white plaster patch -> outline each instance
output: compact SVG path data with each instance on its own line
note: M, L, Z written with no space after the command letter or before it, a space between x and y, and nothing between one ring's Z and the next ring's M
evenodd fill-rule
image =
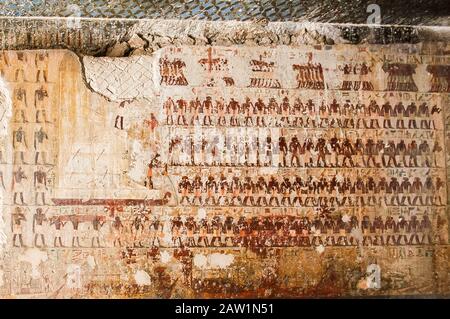
M132 144L131 156L132 160L132 164L128 172L128 176L135 181L139 181L143 179L146 171L146 163L149 157L143 146L138 140L134 140Z
M315 250L320 254L321 254L325 251L325 247L322 245L318 245L320 246L317 246Z
M224 269L230 266L234 261L234 256L229 254L214 253L207 256L200 254L195 255L193 261L195 266L199 268L217 268Z
M4 230L6 226L1 212L0 213L0 252L5 245L6 245L7 241L7 236Z
M193 261L194 265L199 268L206 268L207 264L207 257L205 255L201 254L198 254L194 256Z
M150 285L151 283L151 278L148 273L143 270L139 270L135 273L134 278L137 284L141 286Z
M207 214L205 209L201 208L199 208L197 212L197 216L198 220L200 220L204 218L206 218Z
M367 288L370 289L380 289L381 287L381 269L379 265L375 264L369 264L367 268L366 272L368 276L367 277L366 282L367 280Z
M163 243L167 244L171 244L172 240L172 236L171 227L170 221L166 215L165 219L166 218L163 225L163 238L162 236Z
M87 262L90 268L93 269L96 267L96 264L94 256L90 255L87 258Z
M69 264L66 269L67 276L66 281L66 286L71 289L81 289L82 286L81 281L81 266L77 264Z
M161 261L162 263L166 263L170 262L171 258L172 260L172 255L168 252L166 251L164 251L160 253Z
M209 256L209 262L211 267L214 268L219 268L223 269L226 268L232 264L234 260L234 256L230 254L226 254L214 253L210 255Z
M9 92L11 92L11 91L8 87L7 83L0 77L0 120L1 118L0 127L0 137L6 136L8 133L8 127L9 119L12 115L12 100Z
M352 228L351 232L351 236L357 240L359 240L361 243L363 239L363 235L361 230L358 226L358 228Z
M47 252L43 251L40 250L36 248L31 248L33 249L27 249L25 253L20 255L19 256L19 261L26 262L30 263L32 267L32 271L31 275L33 279L38 279L41 275L38 268L41 263L47 261L48 257Z
M8 126L9 120L12 115L12 100L9 92L12 92L8 87L7 83L0 76L0 145L3 145L4 141L8 134ZM0 210L0 253L6 245L7 242L6 227L5 221L3 219L3 210ZM3 200L6 196L3 194L3 190L0 190L0 206L3 206ZM3 154L7 153L7 149L2 149Z

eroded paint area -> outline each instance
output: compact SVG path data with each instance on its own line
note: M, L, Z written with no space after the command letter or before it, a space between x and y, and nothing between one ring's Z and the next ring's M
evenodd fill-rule
M177 47L163 48L151 56L127 58L85 58L81 60L70 51L6 51L1 54L2 85L0 99L2 114L1 184L2 196L0 290L1 297L83 298L116 297L277 297L426 294L448 294L448 253L446 123L450 77L448 56L418 54L413 49L339 45L332 47Z

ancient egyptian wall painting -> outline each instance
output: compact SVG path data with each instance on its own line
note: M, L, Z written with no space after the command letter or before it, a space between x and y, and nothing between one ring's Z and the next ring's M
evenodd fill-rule
M81 58L66 50L28 51L5 51L1 53L1 183L2 197L0 291L1 297L62 298L284 297L448 294L448 241L445 118L448 107L450 59L446 56L408 54L382 47L337 45L330 47L166 47L149 56L122 58Z

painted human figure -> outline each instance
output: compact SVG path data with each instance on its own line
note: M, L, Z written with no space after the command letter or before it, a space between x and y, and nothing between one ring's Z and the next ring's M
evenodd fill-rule
M418 167L418 157L420 153L418 146L415 140L412 140L411 143L408 144L408 148L409 160L408 166L411 167Z
M35 156L35 164L38 164L39 160L39 157L43 158L42 159L42 164L47 164L46 160L46 156L47 150L46 144L48 140L49 139L47 134L44 130L41 126L39 130L35 132L34 137L34 148L36 153Z
M383 128L393 128L391 121L391 117L393 110L392 106L390 104L388 100L385 104L383 104L380 110L380 115L384 117L383 124Z
M23 231L24 225L26 221L26 218L21 207L16 207L11 217L11 230L13 234L13 240L12 238L13 245L14 247L18 247L16 244L16 238L20 239L19 240L20 247L24 247L23 235Z
M391 195L391 198L390 205L396 205L396 206L400 205L400 201L399 194L401 190L399 181L398 181L396 177L391 177L388 188L388 193L392 194Z
M227 204L229 203L228 194L229 188L230 186L226 177L222 174L221 174L219 183L218 188L219 186L219 196L217 202L220 205L224 204L223 203Z
M26 112L28 105L27 96L27 92L25 88L21 86L19 86L14 89L13 94L13 101L15 112L14 119L16 122L20 122L27 123L28 121L26 116ZM20 115L20 120L19 118Z
M304 106L303 105L299 97L297 97L296 99L295 97L294 103L291 109L291 116L289 117L293 118L293 121L291 122L293 127L303 126L302 110Z
M342 220L342 215L339 215L339 217L336 222L336 228L338 232L338 235L336 243L338 245L345 245L343 246L349 245L347 234L348 222L344 222L343 218Z
M15 75L15 81L19 83L19 77L21 77L21 79L20 81L26 81L25 75L25 71L24 70L26 65L28 61L26 53L18 51L17 53L16 51L16 60L14 65L16 66Z
M410 182L408 177L404 177L402 182L400 184L400 192L402 195L400 205L404 206L406 201L407 199L408 201L408 205L412 206L411 199L411 188L412 184Z
M410 194L411 197L414 196L412 203L414 205L423 205L422 190L423 192L423 185L421 181L420 177L415 177L411 186L411 191L410 189L411 196Z
M4 172L0 171L0 178L1 186L2 186L4 190L6 190L4 182L4 178L3 173Z
M278 195L280 191L279 183L278 182L273 175L271 177L268 184L267 183L268 192L270 195L269 201L269 205L273 205L274 202L278 207L280 204L280 203L278 199Z
M237 101L233 98L231 98L229 103L227 106L227 113L231 115L230 118L230 125L233 126L238 126L240 125L238 117L240 112L241 107L238 101Z
M222 231L223 226L219 216L214 216L211 223L212 236L210 246L215 246L215 242L216 243L220 246L222 246L222 241L221 237Z
M238 176L234 176L233 178L230 186L232 194L231 198L230 205L234 205L235 201L236 199L238 204L238 205L242 205L241 193L242 187L241 181L240 181Z
M20 129L13 131L13 139L14 159L15 164L17 160L17 155L20 155L20 158L22 162L22 164L27 164L24 159L24 155L28 148L28 145L26 139L26 134L22 127L18 127Z
M197 227L196 223L193 217L192 216L188 216L185 223L186 233L186 245L190 247L195 247L196 245L195 238L195 234Z
M100 216L95 216L92 221L92 232L91 247L94 247L95 242L97 242L97 247L102 247L101 244L100 238L101 236L101 229L105 222Z
M429 244L433 244L432 231L432 223L427 213L425 213L422 218L422 220L420 223L420 227L422 231L422 236L421 241L420 241L422 245L426 243Z
M326 161L326 156L325 156L327 152L326 145L326 140L322 137L318 139L318 140L315 147L315 151L317 154L317 159L316 166L319 167L327 167L328 165Z
M135 217L131 225L132 233L134 234L133 239L134 247L143 247L142 238L145 228L145 222L149 220L148 219L143 213L139 212Z
M270 136L267 136L266 139L264 146L264 151L265 149L264 155L265 153L265 159L264 166L272 166L273 164L273 159L272 144L272 140Z
M346 161L348 158L350 166L353 167L355 166L354 161L353 163L354 148L351 142L348 138L345 138L342 144L341 148L341 152L343 155L342 166L346 167Z
M200 122L199 115L202 104L197 96L196 98L189 101L189 112L191 116L190 124L193 125L198 124L196 125L200 125Z
M384 164L385 162L385 167L393 167L391 166L393 163L394 167L399 167L399 163L398 165L396 158L397 152L396 146L394 141L390 140L391 141L388 141L387 145L384 150L383 159ZM385 157L387 157L387 161L386 162Z
M175 108L175 104L172 98L170 97L168 97L168 98L164 103L163 107L166 115L166 124L169 125L173 125L174 121L173 119L173 115Z
M197 246L201 246L200 245L202 242L204 247L208 247L209 245L208 235L209 231L209 226L207 220L204 218L202 218L199 223L199 234L197 242Z
M34 180L35 196L35 200L36 206L38 203L38 198L39 194L41 195L42 203L42 205L46 206L45 199L45 194L48 189L47 184L47 176L45 171L43 171L42 167L39 167L37 171L34 174Z
M278 120L278 115L281 114L281 111L279 106L275 98L271 97L269 100L269 103L267 104L268 110L268 114L270 115L269 120L269 125L272 126L277 126L277 127L281 125Z
M185 200L190 205L189 194L191 188L191 184L189 181L187 176L183 176L178 186L179 190L180 195L181 193L181 197L180 204L182 205Z
M341 144L339 139L335 134L334 136L330 138L330 151L331 155L330 166L335 167L339 167L340 163L340 157L339 159L341 152Z
M388 216L384 224L384 231L386 235L386 239L385 244L387 245L392 244L390 245L395 245L397 244L395 234L397 227L396 223L393 217L392 216Z
M17 203L16 199L18 194L20 196L21 202L24 206L25 205L23 193L24 192L26 187L25 182L24 180L28 179L21 167L19 166L17 170L13 172L12 184L13 196L13 200L14 204L18 204Z
M122 130L124 129L124 124L125 108L125 104L130 102L126 101L121 101L118 107L118 111L116 115L114 127L115 128Z
M196 200L201 206L203 203L202 193L203 187L203 183L200 176L196 175L198 176L195 176L193 181L191 185L194 193L194 198L193 196L192 204L195 204Z
M247 98L246 96L245 101L242 105L242 108L245 118L244 122L245 126L253 126L253 122L252 117L254 110L255 107L248 96Z
M188 103L183 99L179 99L176 101L177 105L177 114L178 112L177 120L177 124L180 125L187 125L186 116L188 105Z
M380 245L384 246L385 243L384 230L385 225L381 216L376 216L373 222L373 226L375 234L373 244L376 245Z
M146 124L150 130L150 131L152 138L155 138L155 133L157 126L158 128L159 123L157 119L153 113L150 113L150 119L148 119L144 120L144 124Z
M295 195L292 204L293 205L295 206L297 204L301 206L303 205L302 197L303 183L303 182L300 176L296 176L295 179L294 183L292 184L292 188L295 192Z
M42 208L37 208L35 213L33 217L33 225L34 241L34 245L35 247L39 247L38 242L39 237L41 239L41 243L43 247L46 247L45 238L45 225L48 219L47 218L45 213L44 213Z
M153 189L154 188L153 179L152 181L153 173L153 168L159 164L159 162L158 157L160 156L159 154L155 154L155 155L152 159L148 165L147 172L147 174L145 184L149 189Z
M425 102L421 104L420 104L417 111L417 116L422 119L420 119L420 128L423 129L431 129L431 124L429 120L430 116L430 112L428 104Z
M80 226L81 222L78 216L74 215L75 216L71 216L70 221L72 225L72 247L76 247L75 244L76 242L77 247L81 247L79 235L80 231Z
M436 178L435 187L435 191L433 192L433 196L431 201L433 204L434 205L443 205L442 197L446 198L443 196L442 196L441 192L445 190L445 182L439 177Z
M216 100L217 121L217 125L226 125L226 121L225 114L226 110L225 101L222 96L220 98Z
M224 227L225 235L224 242L225 246L233 246L235 242L235 227L232 216L227 216L224 222Z
M285 206L290 206L291 204L291 199L290 197L292 189L292 184L287 176L283 179L283 181L280 186L280 191L282 194L281 204Z
M53 217L51 222L50 225L54 225L55 229L54 236L54 247L57 247L58 242L59 243L59 247L64 247L64 246L61 235L62 230L66 223L61 217L62 216L55 216L57 217Z
M279 164L277 164L281 167L286 167L287 163L287 154L289 150L288 147L286 140L287 139L283 136L280 136L279 138L278 145L279 155L280 153Z
M365 148L365 144L364 144L362 139L361 138L357 138L354 147L354 151L356 158L355 163L356 167L366 167L365 157L364 156L366 153ZM361 166L361 162L362 160L362 164Z
M397 118L396 124L396 128L399 129L405 129L404 117L405 111L406 113L406 108L401 101L395 105L393 110Z
M431 158L431 150L430 146L426 140L425 140L418 146L419 150L419 154L421 155L421 163L423 167L431 167L433 164Z
M378 117L380 112L380 108L376 101L375 100L371 100L368 107L369 113L371 117L370 122L370 127L368 128L373 129L380 128L380 125L378 121Z
M255 187L251 179L251 177L247 176L242 186L244 193L244 197L242 202L244 206L247 206L249 201L250 201L250 203L253 207L255 205L253 193Z
M442 157L441 154L442 150L443 152L443 148L439 143L439 141L435 141L435 143L433 146L432 153L431 157L432 157L431 161L433 166L437 167L441 167L441 166L440 162Z
M215 195L217 191L217 184L215 181L213 176L211 175L209 175L207 180L205 184L206 192L206 197L205 204L209 205L210 203L213 205L217 204L216 203Z
M161 240L164 235L163 229L164 227L164 223L162 223L158 217L154 217L150 222L149 225L150 241L150 245L155 248L155 244L157 241L157 245L160 246L161 244Z
M117 244L120 247L122 247L122 243L121 240L124 228L124 226L121 220L120 216L115 216L111 224L111 229L113 236L113 247L116 247Z
M289 150L291 154L291 157L290 166L294 167L294 166L298 167L301 165L300 162L300 154L302 146L301 145L296 136L294 136L289 144ZM295 165L294 163L295 161Z
M421 231L421 225L419 220L418 220L416 215L412 215L409 222L409 226L410 236L408 244L411 245L417 244L415 245L421 244L421 239L419 235L419 234Z
M9 61L8 55L5 51L1 51L0 54L0 76L3 77L5 76L5 69L10 66Z
M258 98L257 102L255 103L256 113L257 114L256 119L256 125L259 126L266 126L266 124L264 120L264 116L266 108L266 106L261 98Z
M289 126L290 125L290 121L289 119L291 112L291 108L288 97L284 97L281 104L280 109L281 107L281 113L282 117L281 118L281 122L285 125Z
M43 86L39 87L35 92L34 101L34 105L36 109L36 123L41 123L41 116L39 115L42 115L42 119L45 123L49 123L48 119L47 118L47 109L49 105L48 104L48 97L49 97L47 89Z
M397 224L397 230L398 234L397 241L396 240L397 245L402 245L402 241L403 239L403 244L408 244L408 238L407 234L409 233L409 224L407 220L402 216L399 216L399 218Z
M45 81L43 82L48 82L48 64L49 56L48 52L40 52L36 54L35 59L35 65L37 70L36 77L36 82L40 82L41 77Z
M371 233L372 229L372 223L370 220L369 216L365 215L366 216L363 216L361 223L361 228L363 235L363 239L362 243L364 246L368 242L369 242L371 246L373 242L372 241Z
M211 97L212 96L207 96L202 105L204 115L203 120L203 125L212 125L211 114L212 116L213 107L213 103Z

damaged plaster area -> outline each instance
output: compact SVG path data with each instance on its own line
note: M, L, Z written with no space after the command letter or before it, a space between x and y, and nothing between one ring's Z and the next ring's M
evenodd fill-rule
M449 28L380 27L299 23L164 21L104 21L105 33L88 32L95 21L81 19L80 27L64 34L65 19L57 19L44 25L44 36L30 35L35 41L19 45L20 36L0 56L1 167L0 264L0 297L11 298L97 298L288 297L422 295L448 295L447 123L450 83ZM61 33L51 27L61 22Z

